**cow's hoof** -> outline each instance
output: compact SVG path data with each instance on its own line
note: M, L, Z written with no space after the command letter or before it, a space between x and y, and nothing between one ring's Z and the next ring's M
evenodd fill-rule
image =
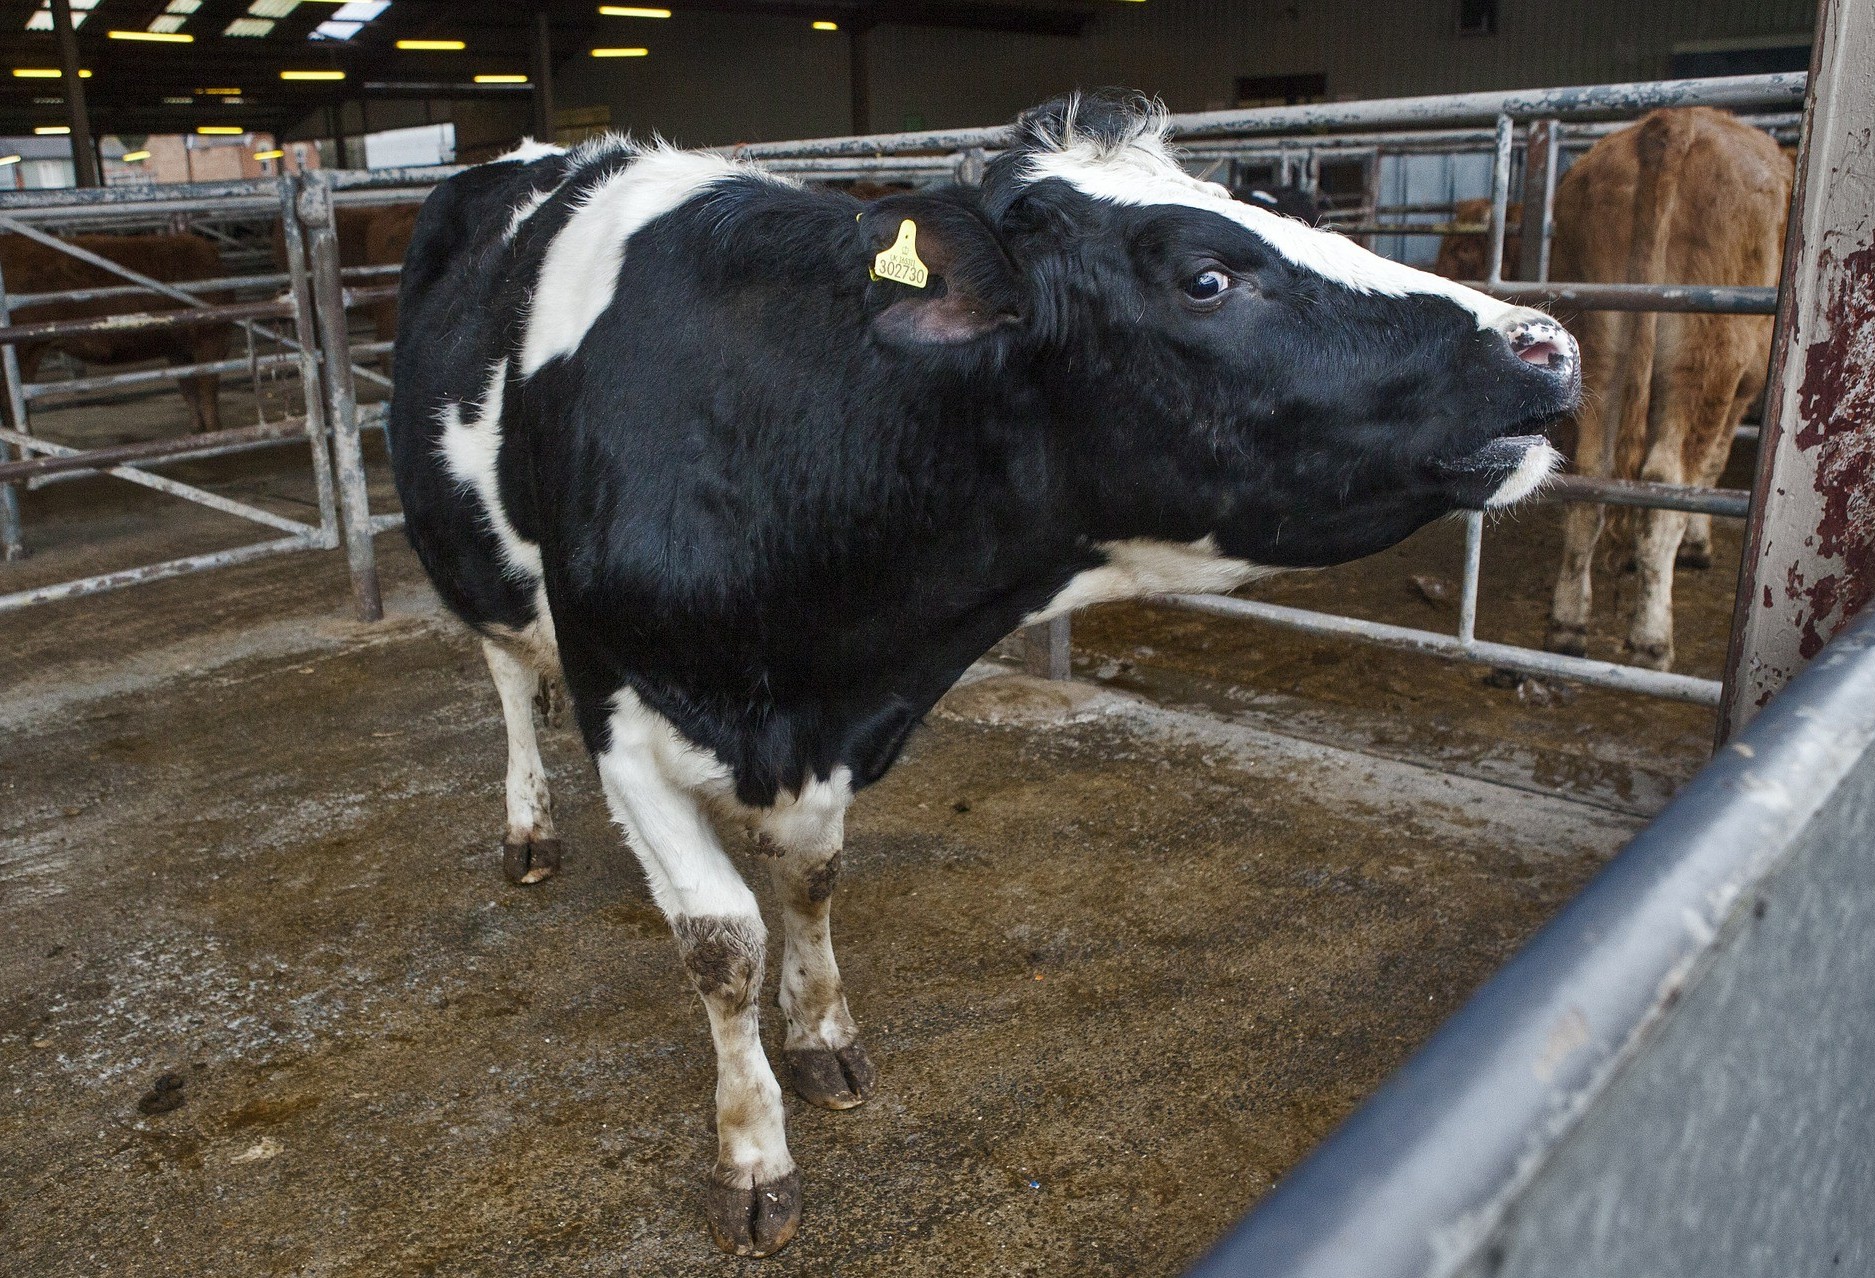
M1671 644L1635 644L1631 642L1625 645L1630 664L1657 671L1670 671L1673 661L1673 648Z
M1548 630L1545 643L1547 650L1558 654L1583 658L1587 653L1587 640L1586 627L1582 626L1552 622Z
M528 841L503 841L503 865L505 876L515 885L532 885L553 876L559 870L561 863L561 842L556 838L541 838Z
M818 1049L788 1049L784 1054L792 1086L801 1098L814 1105L831 1110L843 1110L855 1107L870 1099L876 1085L876 1070L862 1045L858 1041L838 1050Z
M1676 567L1696 571L1710 570L1713 562L1709 546L1681 546L1676 555Z
M713 1239L720 1250L740 1256L761 1257L774 1254L787 1245L799 1228L801 1213L801 1190L798 1170L765 1184L741 1188L724 1185L712 1176L706 1190L706 1209Z

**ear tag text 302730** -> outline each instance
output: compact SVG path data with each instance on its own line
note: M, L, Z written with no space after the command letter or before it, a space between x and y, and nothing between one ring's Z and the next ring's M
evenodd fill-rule
M929 278L929 271L916 252L916 223L908 218L901 222L896 241L876 256L872 268L872 274L875 279L885 279L916 288L926 288Z

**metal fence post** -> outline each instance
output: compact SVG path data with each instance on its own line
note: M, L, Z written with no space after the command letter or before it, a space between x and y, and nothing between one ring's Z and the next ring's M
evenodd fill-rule
M0 559L10 562L25 558L18 485L13 483L0 484ZM16 344L6 342L0 349L0 373L4 376L10 427L21 434L28 434L27 413ZM0 326L10 324L10 311L4 276L0 274ZM0 464L13 460L13 446L0 439Z
M1494 287L1502 282L1503 255L1506 236L1507 212L1514 128L1513 121L1507 113L1497 116L1493 176L1493 189L1489 228L1486 282Z
M1875 167L1868 141L1875 126L1875 7L1859 0L1824 0L1820 7L1786 251L1756 482L1721 706L1720 741L1737 731L1875 595L1875 323Z
M1525 281L1547 281L1550 247L1553 234L1553 208L1561 157L1561 122L1552 118L1532 122L1527 131L1521 203L1520 248L1517 277Z
M356 389L351 366L348 329L329 175L320 172L309 175L299 198L299 215L308 240L312 294L316 313L339 511L351 574L358 619L373 622L382 618L382 605L374 551L367 489L357 417Z
M293 318L306 420L324 548L333 548L340 544L339 521L332 475L322 373L319 357L317 319L310 279L307 269L305 238L298 214L298 200L304 185L298 175L283 175L279 180L283 241L289 276L289 290L294 306Z

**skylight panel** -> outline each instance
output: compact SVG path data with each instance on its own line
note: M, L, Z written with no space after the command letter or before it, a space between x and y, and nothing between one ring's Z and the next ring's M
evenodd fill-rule
M300 0L252 0L247 11L251 16L276 19L288 16L298 7Z
M50 9L43 3L40 8L30 16L25 29L36 31L52 31L53 27ZM94 9L99 0L70 0L70 5L74 29L82 26L90 10Z
M156 17L149 23L147 30L154 33L173 33L181 30L187 20L184 16L167 14Z
M170 0L165 7L165 13L187 15L195 13L201 6L202 0Z
M264 37L271 32L275 24L271 19L241 18L233 21L224 30L223 35L239 37Z
M328 20L320 23L310 35L310 39L341 40L348 40L365 26L364 22Z
M368 22L378 18L390 5L390 0L351 0L338 8L333 15L335 20L346 21Z

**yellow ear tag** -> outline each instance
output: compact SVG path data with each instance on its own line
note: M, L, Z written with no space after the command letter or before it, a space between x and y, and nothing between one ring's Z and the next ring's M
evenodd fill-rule
M915 288L926 288L929 278L929 271L916 252L916 226L914 220L906 219L901 223L896 242L876 256L872 268L873 278L889 280Z

